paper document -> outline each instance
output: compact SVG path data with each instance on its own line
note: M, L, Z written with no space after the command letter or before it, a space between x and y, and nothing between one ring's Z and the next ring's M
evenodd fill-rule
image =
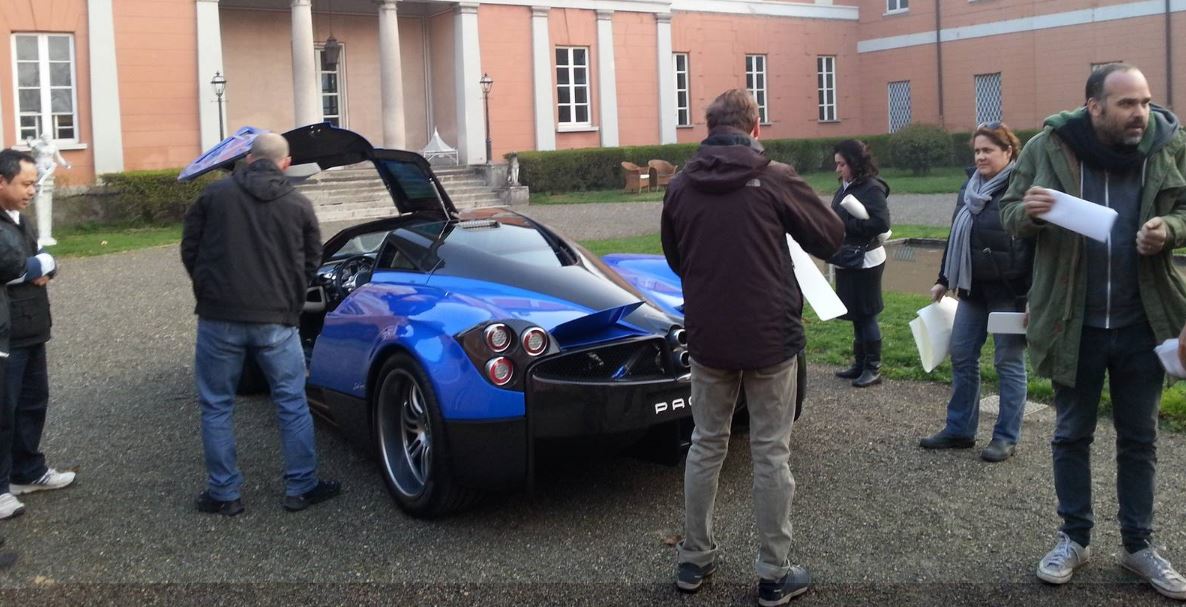
M858 219L864 220L869 218L868 212L863 204L856 198L850 194L844 197L840 203L840 206L847 210L851 214Z
M794 267L795 275L804 298L821 320L830 320L846 313L847 309L832 289L828 281L823 275L811 258L794 239L788 235L787 240Z
M941 364L949 352L951 334L958 303L954 298L945 297L917 311L918 317L909 323L920 357L923 369L928 373Z
M1177 338L1167 340L1154 348L1159 359L1167 374L1173 377L1181 379L1186 378L1186 369L1183 368L1177 354L1179 341Z
M991 312L988 317L987 326L987 332L991 334L1026 334L1026 328L1024 324L1025 318L1025 313L1021 312Z
M1050 211L1039 216L1042 219L1101 242L1106 242L1117 217L1118 213L1113 209L1078 198L1059 191L1047 189L1055 197L1055 202Z

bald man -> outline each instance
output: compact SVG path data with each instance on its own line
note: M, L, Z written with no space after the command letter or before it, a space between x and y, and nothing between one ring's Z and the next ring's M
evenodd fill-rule
M245 162L228 177L207 187L185 214L181 258L192 281L198 319L195 366L208 487L195 499L198 511L233 516L245 511L240 492L244 477L237 465L233 420L234 397L246 356L251 355L266 377L278 413L285 464L286 495L282 507L295 512L340 494L340 482L317 479L313 424L304 393L305 359L297 328L308 285L320 263L322 250L318 223L309 200L293 188L283 173L291 163L287 141L279 134L269 133L256 137Z

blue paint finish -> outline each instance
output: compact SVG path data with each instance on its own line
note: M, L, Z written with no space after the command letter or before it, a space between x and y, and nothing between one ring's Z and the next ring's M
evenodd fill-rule
M669 266L662 255L627 254L610 254L602 257L603 261L636 288L641 291L664 311L682 320L684 299L682 293L682 281Z

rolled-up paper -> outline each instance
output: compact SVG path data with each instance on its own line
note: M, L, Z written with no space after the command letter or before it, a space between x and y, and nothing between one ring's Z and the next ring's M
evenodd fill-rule
M1106 242L1118 214L1114 209L1098 204L1055 190L1046 190L1054 196L1055 202L1049 211L1039 216L1041 219L1101 242Z
M1181 379L1186 378L1186 368L1183 367L1178 356L1178 350L1179 340L1176 338L1166 340L1166 341L1155 347L1155 352L1167 374L1173 377Z
M941 364L949 352L951 335L958 303L954 298L945 297L917 311L918 316L909 323L920 357L923 369L928 373Z
M830 320L846 313L847 309L832 289L830 285L811 258L793 238L788 235L787 240L794 268L795 275L804 298L821 320Z
M840 203L840 206L847 210L851 214L858 219L865 220L870 218L865 207L857 198L850 194L844 197Z

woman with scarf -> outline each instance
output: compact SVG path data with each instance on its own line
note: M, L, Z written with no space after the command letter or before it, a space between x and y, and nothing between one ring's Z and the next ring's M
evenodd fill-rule
M999 202L1004 193L1020 150L1019 139L1005 124L995 122L980 125L971 137L976 167L957 198L951 231L936 284L930 290L931 299L937 302L952 290L959 300L950 343L953 381L945 429L919 442L924 449L964 449L974 447L980 409L980 354L987 337L987 319L991 312L1024 312L1031 271L1033 245L1030 240L1013 238L1003 228L999 213ZM991 440L979 455L987 462L1005 461L1013 454L1019 438L1023 410L1027 395L1027 378L1024 358L1025 336L1016 334L996 334L994 362L999 378L999 414Z
M841 250L828 261L836 267L836 292L848 311L842 318L853 323L854 337L853 346L854 362L850 368L834 373L837 377L851 379L854 387L865 387L880 383L881 353L881 334L877 317L884 308L881 284L887 254L882 244L889 237L890 217L887 202L890 187L878 175L878 170L867 145L860 141L850 139L837 143L833 149L836 174L840 185L830 206L844 222L845 232Z

